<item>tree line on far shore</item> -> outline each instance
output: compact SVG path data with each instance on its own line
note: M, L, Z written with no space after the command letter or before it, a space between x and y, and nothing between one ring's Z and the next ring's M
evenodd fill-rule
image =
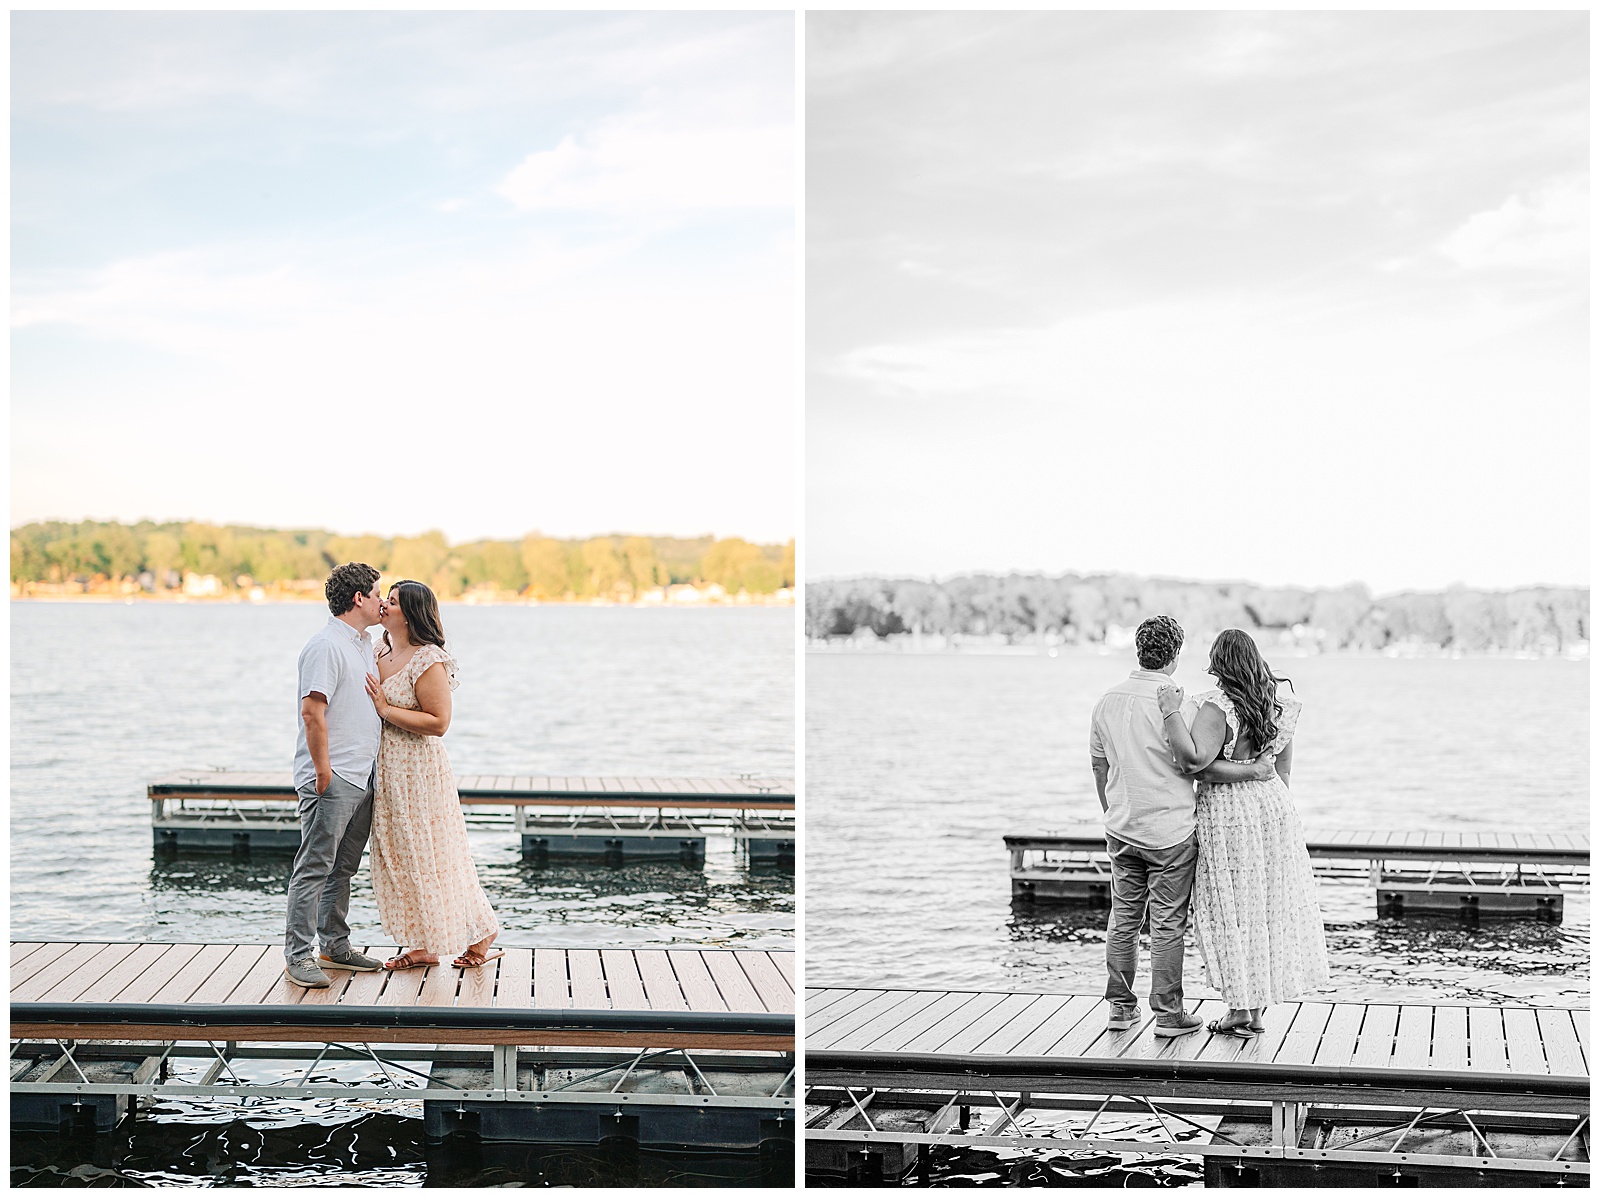
M999 636L1012 643L1042 640L1098 645L1125 639L1142 619L1161 612L1176 617L1192 640L1207 641L1224 628L1237 627L1322 651L1381 650L1397 644L1474 652L1513 651L1559 652L1590 639L1588 588L1530 587L1500 592L1456 587L1440 592L1410 592L1373 597L1363 584L1321 589L1259 586L1247 583L1170 580L1115 574L1015 575L965 575L938 582L909 579L857 578L806 583L805 626L810 639L913 634Z
M754 544L739 538L683 538L613 535L567 540L531 533L517 541L485 540L451 545L440 531L413 537L344 536L316 529L285 530L204 523L34 522L11 531L11 578L13 583L76 584L89 590L137 579L144 590L175 589L185 574L215 577L226 591L252 587L319 591L331 566L347 561L364 561L381 570L386 578L414 578L428 583L444 599L477 589L543 599L629 599L655 588L681 583L718 584L729 593L769 594L794 584L794 545Z

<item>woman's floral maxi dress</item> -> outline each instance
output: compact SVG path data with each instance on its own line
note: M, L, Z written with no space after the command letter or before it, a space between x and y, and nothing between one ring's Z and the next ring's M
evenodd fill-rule
M371 843L371 864L374 893L383 927L397 945L446 958L500 930L494 911L478 880L454 777L442 739L405 731L385 721L377 760ZM420 710L414 684L430 666L443 662L452 691L457 686L455 661L441 647L425 644L418 647L410 661L382 684L388 703L404 710Z
M1329 976L1322 920L1303 829L1287 785L1275 774L1266 780L1223 784L1199 783L1196 799L1198 861L1192 900L1193 923L1209 984L1220 991L1230 1009L1254 1009L1295 998L1322 985ZM1219 689L1194 697L1195 704L1214 703L1224 712L1228 730L1222 753L1227 759L1239 736L1239 719L1232 701ZM1279 753L1292 738L1302 706L1297 700L1280 698L1283 708L1270 752Z

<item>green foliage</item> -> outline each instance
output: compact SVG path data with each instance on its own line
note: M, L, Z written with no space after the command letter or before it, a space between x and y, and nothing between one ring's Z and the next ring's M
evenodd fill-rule
M736 539L718 542L709 537L689 539L615 535L566 541L532 533L518 541L484 540L452 547L442 532L430 531L415 537L341 536L322 530L281 530L195 522L158 524L146 521L132 526L113 522L40 522L11 530L11 581L89 585L151 574L156 590L166 586L172 574L216 575L227 590L248 583L266 585L320 582L331 567L346 561L365 561L382 571L385 584L407 577L426 582L443 598L453 598L475 588L547 599L604 597L625 599L677 583L718 580L731 592L771 593L793 576L793 544L758 546Z
M1375 600L1361 584L1331 589L1267 588L1234 582L1213 583L1150 579L1119 575L1049 577L964 575L939 583L916 580L854 579L809 583L805 591L806 634L816 639L869 633L882 637L899 633L1003 635L1009 642L1054 635L1069 643L1104 643L1111 624L1130 630L1150 614L1165 613L1177 618L1191 638L1206 640L1229 626L1289 638L1296 643L1325 650L1382 649L1398 643L1467 651L1554 651L1589 639L1587 588L1529 588L1506 592L1486 592L1457 587L1441 594L1402 593Z
M780 588L783 576L781 565L769 560L759 547L740 538L727 538L716 542L706 554L702 562L702 574L706 581L720 584L730 593L737 593L742 590L754 593L770 593Z

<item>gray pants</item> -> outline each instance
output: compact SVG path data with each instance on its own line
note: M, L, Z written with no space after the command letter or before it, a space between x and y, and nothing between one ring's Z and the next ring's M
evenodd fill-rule
M338 954L349 949L348 911L351 879L359 867L370 833L373 802L373 779L371 775L361 789L334 773L326 792L318 796L314 782L298 790L301 843L295 856L289 882L285 956L290 963L315 954L319 935L323 952Z
M1156 1017L1184 1014L1182 983L1185 933L1197 860L1197 842L1195 836L1178 845L1162 849L1143 849L1106 835L1112 870L1112 901L1107 930L1106 951L1108 982L1105 998L1111 1003L1130 1007L1138 1003L1132 987L1137 972L1140 928L1148 907L1151 979L1150 1008Z

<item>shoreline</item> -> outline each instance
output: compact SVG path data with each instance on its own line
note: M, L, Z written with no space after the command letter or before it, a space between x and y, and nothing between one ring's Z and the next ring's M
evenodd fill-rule
M1134 647L1041 642L999 643L975 637L970 641L940 643L944 638L926 637L923 644L914 643L909 634L898 634L906 639L869 640L855 637L825 638L806 637L805 653L819 655L1004 656L1009 657L1132 657ZM1266 645L1262 651L1290 659L1322 657L1361 657L1397 660L1441 660L1496 659L1541 661L1560 660L1588 663L1587 642L1581 650L1546 653L1524 650L1461 651L1433 645L1409 644L1395 648L1319 650L1293 645Z
M503 599L468 596L439 600L441 606L590 607L677 610L762 607L793 608L795 604L792 595L782 599L767 595L692 601L623 602L599 599ZM327 606L322 595L274 595L259 599L243 595L226 596L77 594L47 595L13 595L9 596L12 603L43 603L131 605L143 604L272 606L277 605L304 605Z

